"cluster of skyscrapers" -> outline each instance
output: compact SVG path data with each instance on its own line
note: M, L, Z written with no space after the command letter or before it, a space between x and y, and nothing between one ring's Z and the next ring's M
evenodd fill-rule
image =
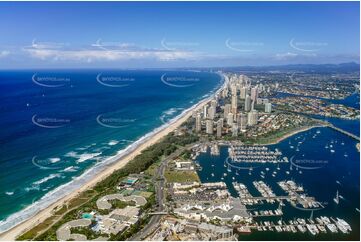
M205 132L212 135L215 131L217 137L222 137L222 135L230 133L234 136L238 136L238 132L245 132L248 127L256 125L258 122L259 111L256 110L256 105L258 109L264 107L264 112L271 113L272 109L272 105L268 101L268 99L260 98L259 94L265 91L265 87L262 84L258 85L252 86L248 77L244 75L231 75L227 81L228 85L207 105L204 106L202 111L195 114L196 123L195 128L197 132L201 132L203 123L205 126Z

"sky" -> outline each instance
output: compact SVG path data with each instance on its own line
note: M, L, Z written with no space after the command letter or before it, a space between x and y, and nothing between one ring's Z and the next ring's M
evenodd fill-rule
M360 44L360 14L359 2L151 2L0 2L0 69L57 68L89 68L93 67L110 68L163 68L186 67L219 67L226 66L304 64L359 62Z

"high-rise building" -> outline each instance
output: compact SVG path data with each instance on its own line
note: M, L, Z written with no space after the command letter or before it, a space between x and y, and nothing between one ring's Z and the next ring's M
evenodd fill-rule
M255 110L255 101L253 101L255 100L251 101L251 110Z
M207 112L208 106L206 105L204 105L203 110L203 119L206 119L207 117Z
M248 85L246 84L250 83L250 81L248 77L244 75L240 75L240 79L239 77L241 83L244 85Z
M254 101L256 101L258 97L258 90L257 85L255 88L254 86L251 90L251 99Z
M249 112L248 115L248 125L251 126L256 125L258 121L258 111L254 110L253 110Z
M221 125L223 129L224 124L224 120L225 119L221 118L219 120L221 124Z
M270 103L266 103L265 106L265 112L267 113L271 113L272 109L272 104Z
M245 80L244 79L245 76L241 74L240 73L239 78L240 83L244 83Z
M213 121L211 120L206 120L206 133L209 134L213 134Z
M235 120L238 125L239 125L241 114L242 113L237 113Z
M234 117L237 113L237 106L238 108L237 103L237 95L233 95L231 100L231 104L232 112L234 115Z
M214 100L214 98L211 102L211 108L212 106L215 110L217 106L217 100Z
M212 120L216 117L215 116L216 111L214 106L210 106L212 107L209 107L208 112L208 118Z
M237 85L234 83L232 83L231 86L231 94L232 96L236 96L237 94Z
M247 111L247 112L251 110L251 97L248 95L246 95L245 102L245 111Z
M238 126L235 122L232 126L232 135L233 137L237 137L238 135Z
M216 135L219 139L222 135L223 123L223 119L219 119L217 122L217 125L216 132L217 130Z
M226 104L224 107L224 118L227 118L229 113L231 112L231 105L230 104Z
M240 90L240 97L241 99L245 99L247 94L247 88L246 87L242 87Z
M245 113L240 113L239 121L238 123L240 130L244 131L245 129L246 131L247 123L247 114Z
M201 114L197 114L196 119L196 132L200 132L201 130Z
M228 126L232 126L233 122L233 120L234 118L232 113L229 113L227 117L227 124Z
M225 99L228 95L228 88L224 88L222 92L223 99L224 97Z

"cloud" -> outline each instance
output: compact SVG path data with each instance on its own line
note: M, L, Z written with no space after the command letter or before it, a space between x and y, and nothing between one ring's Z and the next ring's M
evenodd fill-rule
M100 49L107 50L116 48L121 49L133 49L140 48L135 45L136 44L131 43L115 42L103 42L102 39L98 39L95 44L91 44L92 47L96 47Z
M110 61L123 60L154 59L162 61L183 60L196 58L197 54L195 52L176 50L170 50L151 48L145 48L134 45L135 44L109 42L105 43L100 40L93 44L85 48L69 48L69 46L62 43L53 43L47 42L39 43L34 40L31 45L22 49L27 52L32 57L44 60L52 59L56 61L60 60L65 61L69 60L90 62L100 60Z
M53 42L37 42L36 39L33 39L31 46L32 48L37 49L58 49L63 47L69 45L69 44Z
M3 51L0 51L0 58L2 58L7 57L10 53L10 51L5 50L1 50Z
M287 53L279 53L275 54L274 58L277 60L282 61L292 60L296 59L311 58L317 57L318 55L314 53L309 53L301 54L289 52L285 52Z
M7 58L0 59L2 66L14 66L20 59L23 66L28 67L28 65L49 66L62 66L71 67L75 66L98 67L118 67L120 66L129 68L148 67L154 68L165 67L185 67L196 66L200 67L215 66L268 65L291 64L308 64L337 63L354 61L359 62L359 54L341 53L329 53L319 52L315 53L305 52L301 52L294 50L257 51L245 54L236 52L231 54L222 52L222 49L215 52L207 52L195 50L194 46L200 46L195 42L184 42L176 41L170 42L163 39L158 48L150 48L139 46L133 43L115 42L104 42L100 39L94 43L84 46L79 45L75 46L65 43L47 42L39 42L35 40L28 46L21 48L19 53L19 46L9 47L2 47L8 51L0 52L0 57L8 55L10 50L12 59Z
M285 52L287 53L278 53L275 55L275 59L280 60L285 60L294 58L298 56L298 54L289 52Z

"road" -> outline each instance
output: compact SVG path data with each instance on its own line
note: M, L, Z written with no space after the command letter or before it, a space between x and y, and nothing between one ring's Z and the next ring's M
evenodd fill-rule
M164 187L165 183L164 174L166 168L169 161L180 155L184 150L191 148L194 144L191 144L184 147L180 148L176 151L167 157L163 160L161 162L159 166L153 179L152 179L155 185L156 196L157 204L157 212L163 212L164 210ZM136 241L144 240L150 233L151 233L155 230L158 225L160 220L164 215L153 215L143 229L136 234L127 240Z

